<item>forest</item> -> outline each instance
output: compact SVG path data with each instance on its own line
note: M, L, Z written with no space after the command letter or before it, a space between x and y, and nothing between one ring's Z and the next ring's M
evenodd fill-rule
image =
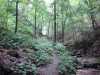
M0 0L0 75L100 75L100 0Z

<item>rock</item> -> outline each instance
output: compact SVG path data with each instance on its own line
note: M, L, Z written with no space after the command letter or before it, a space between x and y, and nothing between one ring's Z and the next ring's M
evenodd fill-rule
M27 69L32 70L31 64L32 65L33 64L31 60L29 59L28 58L24 53L25 52L23 52L19 50L8 50L0 49L0 75L22 75L20 71L22 71L22 69L25 69L25 72L26 70ZM24 65L25 67L25 68L19 68L22 66L23 67ZM26 74L32 75L30 74L29 74L30 72L31 73L31 71L26 73L28 73L28 74ZM25 66L26 65L27 63L28 67Z
M78 71L77 69L76 75L100 75L100 70L92 69L79 69Z
M81 58L77 58L78 62L78 68L91 68L100 69L100 58L98 57L99 58L91 57L79 57Z

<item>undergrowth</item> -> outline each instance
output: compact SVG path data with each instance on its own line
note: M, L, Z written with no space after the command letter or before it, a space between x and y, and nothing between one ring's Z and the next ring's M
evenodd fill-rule
M52 58L54 51L54 49L57 54L60 60L59 67L58 66L59 70L59 73L62 74L66 75L66 73L72 74L75 73L75 69L76 71L75 66L76 64L74 62L75 58L72 57L71 54L70 50L65 48L62 44L58 43L57 42L56 46L53 46L53 42L51 42L46 39L41 38L39 39L33 39L29 36L27 36L23 34L15 34L11 32L4 32L0 33L0 47L3 48L10 49L8 48L12 49L10 48L15 49L21 49L19 48L23 49L22 51L25 55L26 58L30 60L28 63L24 63L24 62L21 64L15 65L17 66L17 70L21 73L23 74L21 75L26 75L27 70L28 71L30 71L35 74L32 75L35 75L37 67L51 63L52 59ZM33 64L33 65L31 64L32 62Z
M75 63L76 59L75 57L71 56L71 52L70 48L65 48L65 46L63 44L57 43L55 47L56 51L57 49L57 54L59 57L60 61L59 66L58 65L60 75L67 75L65 74L71 75L75 74L76 70L76 65L78 64Z

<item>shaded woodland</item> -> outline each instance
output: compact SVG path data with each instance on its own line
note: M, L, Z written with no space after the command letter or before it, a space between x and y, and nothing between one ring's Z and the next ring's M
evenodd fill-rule
M100 75L100 0L0 0L0 75Z

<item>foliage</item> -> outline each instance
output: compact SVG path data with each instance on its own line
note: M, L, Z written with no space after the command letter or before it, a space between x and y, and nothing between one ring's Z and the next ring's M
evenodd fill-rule
M75 68L74 59L71 55L70 50L67 49L66 51L66 49L62 44L58 43L57 43L55 47L53 46L53 42L51 42L43 38L38 39L30 40L29 37L24 36L20 35L22 36L16 36L15 34L9 33L7 35L7 32L5 36L0 35L3 37L1 38L6 40L1 42L3 43L0 43L1 44L5 44L0 46L6 46L8 48L15 48L16 50L16 47L21 48L21 47L24 48L22 47L26 48L26 47L31 49L24 49L23 51L25 54L26 58L30 59L33 63L35 63L32 65L34 66L34 64L37 66L37 67L48 64L53 60L51 59L53 55L52 55L55 49L57 53L57 55L58 55L61 62L60 62L59 66L59 70L61 74L67 71L67 69L69 73L71 73L75 71ZM17 69L18 70L22 73L24 74L27 70L28 72L28 68L32 66L30 62L26 63L24 63L16 65L18 66ZM32 68L33 72L35 68L36 67L33 67ZM29 40L27 40L28 38Z
M24 63L16 65L18 66L16 70L18 70L18 74L19 73L23 75L26 75L28 73L35 75L36 75L36 65L35 65L31 63Z
M34 60L34 61L37 65L38 66L49 63L53 52L52 43L47 40L42 39L38 40L40 39L36 40L34 39L33 41L30 37L23 35L20 36L20 34L15 35L15 34L8 32L5 33L2 33L1 35L0 42L0 46L3 48L11 48L9 49L13 48L11 49L27 48L31 48L29 49L27 50L28 49L25 50L27 55L29 58L29 59ZM34 50L32 51L33 50L29 50L32 49Z
M4 50L0 49L0 68L1 68L5 69L3 70L4 74L8 72L10 73L7 75L16 75L14 74L21 75L27 75L27 73L29 73L35 75L36 75L37 70L36 65L31 61L33 60L29 59L25 52L18 50Z
M32 42L31 43L32 40L30 39L33 39L28 36L20 34L15 35L13 32L9 31L4 31L0 33L0 37L1 35L0 40L0 46L6 48L12 48L25 47L30 47ZM21 35L22 35L22 36L21 37Z
M38 50L43 50L49 53L50 54L52 54L53 49L53 45L52 42L51 42L48 40L43 38L39 38L41 39L34 40L33 44L33 48L34 48Z
M100 1L98 0L60 0L54 1L57 3L52 2L48 5L47 6L44 0L0 0L0 11L3 11L1 12L0 13L0 48L15 49L25 48L27 50L23 50L23 51L28 59L34 63L32 66L30 62L26 63L24 63L17 65L17 69L22 73L25 74L29 67L33 66L32 71L38 66L44 65L50 63L53 53L53 52L57 52L57 56L58 55L61 62L60 61L59 67L61 75L63 73L69 72L67 73L75 72L76 69L75 68L76 64L74 64L75 58L71 56L71 51L69 48L65 48L62 44L57 43L56 46L53 46L53 43L45 39L48 38L52 41L52 38L55 33L55 39L57 33L57 41L59 41L61 39L69 39L67 40L63 41L66 43L66 41L69 43L71 39L71 43L74 41L78 40L79 41L81 33L81 32L86 31L88 31L90 28L92 31L92 26L93 20L97 20L94 22L97 22L100 18L98 17L100 14L99 15L100 9ZM55 21L57 25L56 27L53 25L54 19L54 15L56 19ZM88 44L89 48L92 44L90 41ZM55 14L53 12L54 7L53 7L55 3ZM16 1L18 1L18 6L16 7ZM17 17L18 21L17 23L16 21L16 15L18 18ZM14 34L15 28L17 32L15 35L15 32ZM18 28L16 28L16 26L18 22ZM46 33L44 36L43 32L47 32ZM34 38L35 35L38 38ZM81 46L79 42L78 46ZM85 43L85 46L84 48L87 47ZM67 34L64 36L65 32ZM15 9L18 8L18 11ZM54 27L55 27L55 31L54 32ZM18 12L18 16L16 13ZM81 43L84 44L84 42ZM92 19L90 18L93 17ZM86 40L86 35L85 38ZM88 42L87 40L86 43ZM62 34L62 38L61 36Z
M22 51L26 53L25 54L28 58L29 59L33 61L33 64L34 62L36 66L46 65L46 64L50 63L53 50L52 45L52 43L47 40L42 39L38 40L40 39L36 40L29 37L31 36L28 36L20 34L15 34L10 31L6 32L7 31L2 31L4 32L0 33L0 37L1 35L0 40L0 46L3 48L7 48L8 50L8 48L12 49L10 48L14 49L25 48L29 48L31 49L26 49ZM29 70L27 69L32 66L30 62L27 63L24 63L16 65L16 69L21 72L24 73ZM34 68L36 67L32 67L32 70L34 70ZM32 65L34 66L34 64Z
M50 55L44 50L38 50L40 51L36 51L35 54L35 58L37 66L40 66L45 65L49 63L50 63L51 59L51 55Z
M70 74L68 75L75 74L76 70L76 62L75 64L76 59L75 61L76 57L75 59L72 55L71 57L70 49L65 48L62 44L58 43L55 47L57 50L57 55L59 56L60 60L59 67L59 71L61 75L66 74Z
M38 66L50 63L53 51L53 48L52 43L45 39L41 38L42 39L38 39L33 42L33 49L36 49L35 53L34 57L35 55L35 59Z
M34 64L35 62L36 66L39 66L37 67L48 64L51 62L52 52L53 54L53 49L51 45L52 45L48 40L42 39L37 39L39 40L34 40L33 39L32 44L30 48L31 49L27 49L27 48L23 50L26 54L26 56L29 56L27 57L33 61Z

